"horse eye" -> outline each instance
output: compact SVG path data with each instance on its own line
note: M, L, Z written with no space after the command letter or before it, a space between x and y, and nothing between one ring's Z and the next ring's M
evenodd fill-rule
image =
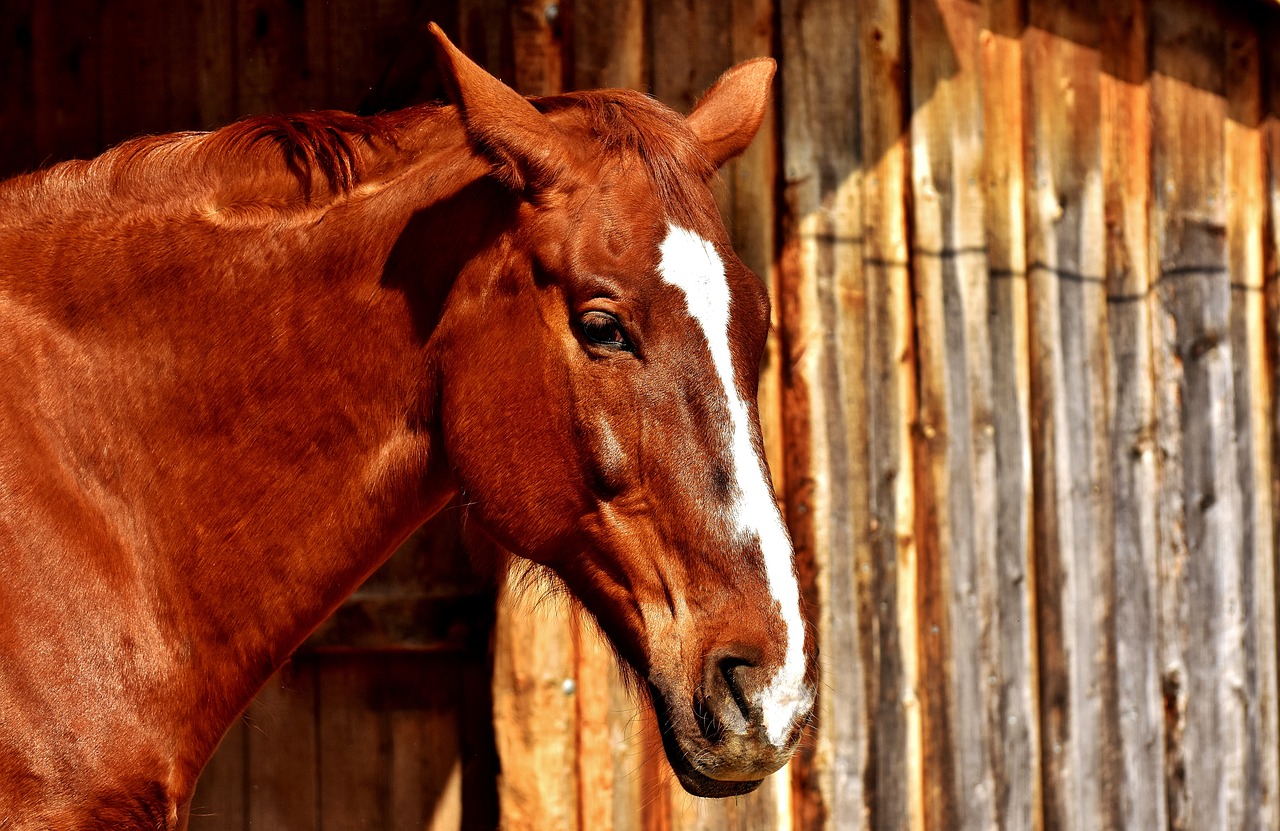
M626 350L630 349L620 322L614 315L600 311L588 311L581 316L580 323L583 334L591 343L615 349Z

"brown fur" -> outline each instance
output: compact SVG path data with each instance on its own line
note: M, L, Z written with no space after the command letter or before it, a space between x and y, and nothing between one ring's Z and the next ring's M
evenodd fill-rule
M699 688L704 654L747 642L765 663L779 660L776 612L763 594L758 552L732 544L718 527L715 478L722 407L712 396L703 337L653 275L659 235L673 216L712 240L732 271L735 361L742 390L752 394L767 323L767 300L758 281L734 258L705 182L725 149L711 156L679 117L646 98L619 91L538 100L539 112L470 65L455 67L463 107L424 107L370 119L331 113L251 119L213 133L151 137L0 185L0 547L0 654L0 828L176 828L205 760L230 722L298 643L416 527L462 489L485 533L556 573L595 616L627 662L649 681L658 674L684 692ZM638 341L635 354L608 354L584 342L576 318L583 303L605 304L625 320ZM777 747L750 759L718 760L683 703L664 702L673 734L726 769L762 770L786 758ZM689 620L658 615L679 649L651 654L655 610L669 609L675 596L697 611ZM707 793L738 792L751 785L706 779ZM598 432L613 423L613 445Z

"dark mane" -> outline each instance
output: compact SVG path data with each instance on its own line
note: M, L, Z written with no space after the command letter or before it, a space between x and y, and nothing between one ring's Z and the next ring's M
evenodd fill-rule
M348 191L360 182L363 172L358 146L379 143L395 145L395 131L391 116L362 117L339 111L318 111L299 114L253 116L212 133L204 149L209 154L238 154L248 152L263 144L274 147L283 157L286 165L299 179L304 189L310 192L316 172L322 174L333 191L341 193Z
M152 205L209 194L218 206L319 207L388 171L402 150L411 150L419 141L406 135L450 108L429 104L374 116L358 116L336 110L250 117L212 132L190 132L141 137L121 144L88 161L71 161L0 184L0 204L16 200L31 210L48 210L52 204L79 210L103 210L109 202L118 210L130 203ZM577 120L601 146L604 154L617 157L633 153L641 159L659 197L674 219L692 221L696 200L691 188L709 178L714 169L681 116L650 97L630 90L601 90L531 99L536 107L554 118L559 114Z

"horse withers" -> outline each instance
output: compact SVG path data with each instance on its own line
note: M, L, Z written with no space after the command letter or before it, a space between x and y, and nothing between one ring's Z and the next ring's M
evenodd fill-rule
M278 665L416 527L460 493L477 525L506 548L555 572L598 622L653 702L671 765L686 790L705 797L746 793L789 759L814 703L815 643L803 620L790 543L769 485L754 400L770 305L760 281L734 255L707 184L718 167L747 146L764 116L774 62L754 60L727 71L687 119L632 91L600 91L526 100L468 60L433 27L451 103L364 119L336 112L250 119L219 131L138 138L89 161L68 162L0 185L0 723L0 828L180 828L199 773L225 730Z

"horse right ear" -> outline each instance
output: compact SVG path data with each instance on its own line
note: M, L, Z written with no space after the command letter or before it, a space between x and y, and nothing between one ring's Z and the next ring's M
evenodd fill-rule
M515 191L542 191L552 186L563 172L567 154L564 142L555 126L526 99L464 55L447 37L437 24L431 23L428 28L435 40L439 70L449 95L456 106L473 147L494 162L496 176Z

